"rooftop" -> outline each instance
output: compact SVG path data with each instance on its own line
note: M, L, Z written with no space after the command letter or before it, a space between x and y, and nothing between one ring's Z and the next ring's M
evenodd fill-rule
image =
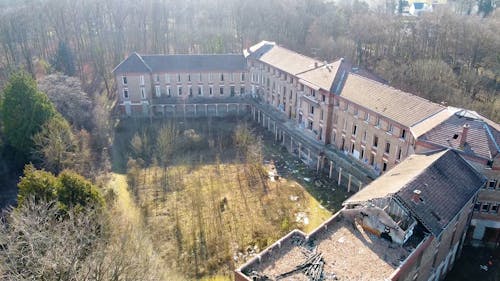
M407 93L384 84L359 75L350 73L345 81L344 86L339 95L370 110L397 122L405 126L410 127L444 110L445 107L409 93Z
M398 246L372 234L364 231L362 227L342 217L342 211L330 220L330 224L325 227L319 228L316 233L306 237L296 234L282 240L278 247L272 248L268 251L261 254L260 262L255 261L244 268L243 272L248 276L267 276L268 280L283 280L306 281L310 280L304 270L293 272L297 267L302 265L307 259L315 254L320 256L324 264L322 270L325 280L338 280L332 278L336 277L340 280L383 280L391 275L396 268L410 255L414 248Z
M393 196L406 208L433 234L437 237L447 225L463 207L485 183L485 179L461 157L455 152L451 150L444 150L439 152L419 155L412 155L398 165L344 202L345 205L360 203L379 198ZM415 190L421 191L417 202L414 195Z
M295 52L277 45L273 42L263 41L251 47L246 52L249 58L257 59L276 68L291 74L294 75L316 68L320 65L325 64L320 61L314 59Z
M129 73L152 72L157 72L161 73L168 72L192 72L215 71L246 71L246 58L241 54L189 54L167 55L140 55L136 53L133 53L113 70L114 73Z
M492 159L500 153L500 132L497 124L477 114L476 112L462 109L456 112L421 136L418 140L436 144L443 147L459 150L468 155L479 157L487 159ZM460 147L460 141L462 137L463 127L466 123L469 126L464 147Z

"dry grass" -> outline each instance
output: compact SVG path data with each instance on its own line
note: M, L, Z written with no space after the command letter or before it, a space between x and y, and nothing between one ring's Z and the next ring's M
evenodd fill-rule
M274 182L265 177L261 177L247 164L213 164L194 167L178 166L169 168L167 173L168 187L162 186L162 169L154 167L142 170L140 177L142 181L138 192L141 204L148 215L148 224L153 232L158 250L165 259L173 261L181 269L193 264L192 278L219 273L228 274L239 264L249 257L249 253L257 252L294 228L310 231L332 214L320 206L318 202L306 192L302 186L293 181L282 179ZM305 213L310 223L296 222L297 213Z

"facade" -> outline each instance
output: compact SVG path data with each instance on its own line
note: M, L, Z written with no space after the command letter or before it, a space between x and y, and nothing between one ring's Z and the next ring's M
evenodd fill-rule
M249 84L246 60L243 55L232 54L224 55L141 55L133 53L113 70L117 84L118 100L121 113L128 116L135 115L151 115L160 116L165 115L169 109L167 105L178 102L184 102L197 98L211 98L215 100L227 97L240 97L245 95Z
M253 120L274 133L276 140L310 166L338 179L338 183L346 183L349 191L359 190L378 176L388 172L411 155L449 148L459 153L490 180L481 192L472 223L474 227L473 238L498 243L500 236L500 220L498 214L500 199L499 181L500 177L500 126L474 112L440 105L388 86L371 75L353 67L342 59L331 62L325 62L296 53L271 42L263 41L244 50L242 54L210 55L140 55L134 52L113 70L117 85L118 107L122 116L205 116L244 112L252 115Z
M478 192L485 184L486 180L456 152L449 150L420 155L413 155L344 202L344 208L308 235L296 230L285 236L235 271L235 281L253 280L391 280L395 281L412 280L440 280L452 267L461 250Z

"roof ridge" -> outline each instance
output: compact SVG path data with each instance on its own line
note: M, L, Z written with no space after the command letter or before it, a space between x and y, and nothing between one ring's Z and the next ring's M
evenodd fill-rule
M141 55L145 57L160 56L199 56L225 56L230 55L239 56L243 56L243 54L235 53L217 54L203 53L199 53L201 54L151 54Z
M139 59L146 67L151 73L152 71L152 70L150 66L144 61L141 55L136 52L135 52L131 55L136 55Z
M277 44L275 45L274 46L282 49L287 51L288 52L293 53L302 57L307 58L313 60L314 60L321 63L321 61L305 55L289 49L281 46Z

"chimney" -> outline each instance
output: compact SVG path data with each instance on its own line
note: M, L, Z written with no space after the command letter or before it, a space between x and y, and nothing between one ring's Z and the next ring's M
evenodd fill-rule
M470 126L466 123L467 124L464 124L462 128L462 132L460 140L460 145L458 146L462 149L467 141L467 139L468 131Z
M416 189L413 191L413 195L412 200L417 204L421 202L420 196L421 192L421 190Z

